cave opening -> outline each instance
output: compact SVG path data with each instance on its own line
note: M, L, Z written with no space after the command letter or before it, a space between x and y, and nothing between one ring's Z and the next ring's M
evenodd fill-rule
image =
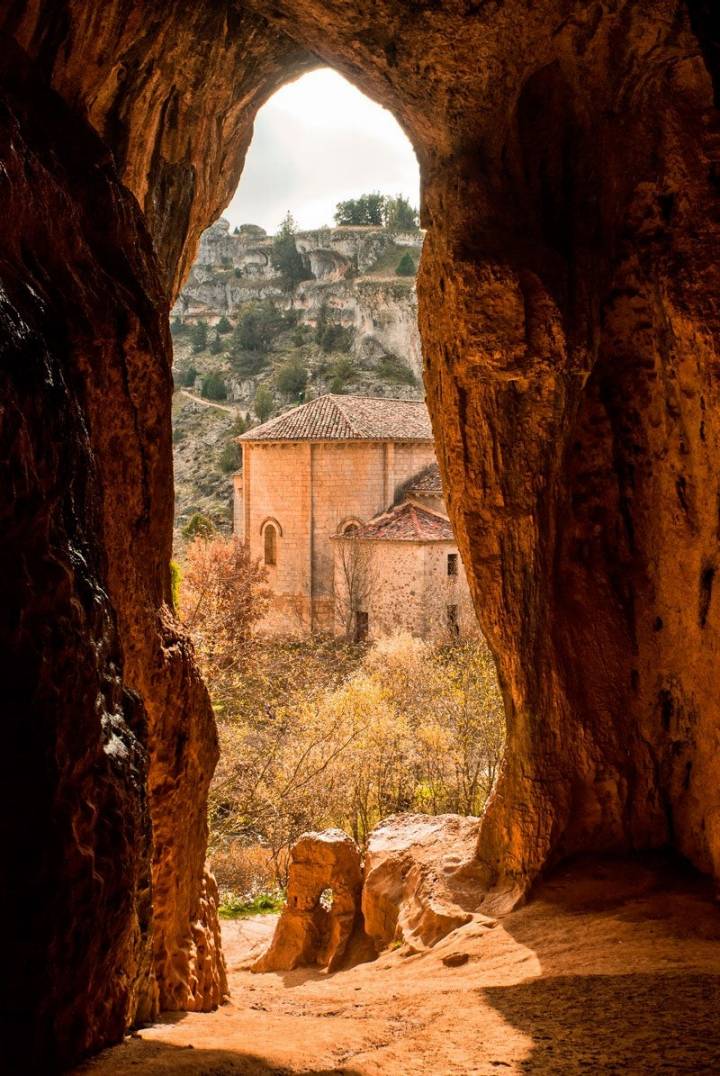
M218 221L203 233L196 259L171 311L174 377L175 557L181 618L194 641L219 728L220 758L209 793L209 864L219 885L221 915L238 915L244 908L277 911L287 887L291 847L303 833L340 827L365 849L372 830L385 817L398 813L481 815L500 767L504 742L504 712L493 659L480 630L447 508L424 392L415 282L423 241L418 215L419 167L412 146L394 117L329 68L320 68L279 89L258 112L239 185Z
M167 316L205 229L235 190L257 110L279 85L323 62L336 66L401 119L422 166L424 250L417 284L427 390L450 517L501 675L510 747L476 843L473 888L487 912L520 900L547 865L578 853L674 848L710 877L720 874L720 784L717 780L717 609L711 575L717 559L719 138L717 32L706 0L670 3L671 18L651 4L576 5L570 18L559 3L471 5L295 2L197 5L111 0L103 6L16 1L0 13L3 216L0 220L3 475L2 681L7 687L3 838L12 879L9 896L6 987L10 1053L20 1070L50 1071L120 1038L128 1027L163 1010L211 1009L225 994L214 883L202 868L207 835L204 802L217 754L212 710L185 638L172 617L171 379ZM518 1023L547 1037L542 993L500 1000Z

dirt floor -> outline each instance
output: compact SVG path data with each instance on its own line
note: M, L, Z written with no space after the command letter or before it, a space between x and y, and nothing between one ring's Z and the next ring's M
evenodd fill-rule
M252 975L246 963L266 945L274 925L274 916L226 923L224 934L233 1000L214 1014L171 1014L77 1070L89 1076L117 1076L133 1073L220 1076L224 1074L423 1074L575 1073L592 1074L720 1074L720 909L707 882L655 857L636 861L587 861L562 869L539 887L528 905L489 928L472 923L453 933L428 954L409 954L406 949L387 950L377 961L331 975L308 969L282 974Z

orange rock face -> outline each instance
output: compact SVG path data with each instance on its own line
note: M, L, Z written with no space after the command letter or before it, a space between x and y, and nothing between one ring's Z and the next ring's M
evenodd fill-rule
M720 876L718 539L719 390L720 52L714 7L708 0L619 0L615 3L507 0L484 4L278 0L271 6L123 0L11 0L0 12L0 118L2 385L2 653L9 734L4 755L10 876L23 882L7 921L20 924L7 1010L46 1067L118 1037L138 1012L213 1005L224 989L211 884L204 881L205 797L217 750L208 700L168 606L172 494L168 309L203 229L218 214L238 179L257 108L278 85L320 61L332 64L399 117L421 162L426 239L418 286L426 384L449 508L482 621L496 655L508 714L508 752L503 774L479 830L475 876L479 889L511 900L549 863L573 852L674 846L702 869Z
M291 849L286 903L277 926L270 948L254 965L252 970L257 972L291 970L299 966L315 965L333 970L341 963L358 917L360 902L361 874L360 853L354 841L341 831L332 829L317 833L304 834ZM320 901L324 893L327 898L328 908Z

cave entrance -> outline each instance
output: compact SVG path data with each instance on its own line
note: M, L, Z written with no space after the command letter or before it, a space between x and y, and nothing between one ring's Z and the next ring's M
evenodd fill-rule
M417 213L419 169L412 147L394 118L330 69L319 69L280 89L258 114L242 178L221 219L203 234L195 263L171 313L176 388L173 411L176 488L176 545L183 609L212 698L220 731L221 754L210 801L210 857L225 909L276 910L286 886L290 848L301 832L341 827L363 845L377 821L396 812L480 814L504 750L504 716L493 660L481 636L445 500L424 394L415 279L424 240Z

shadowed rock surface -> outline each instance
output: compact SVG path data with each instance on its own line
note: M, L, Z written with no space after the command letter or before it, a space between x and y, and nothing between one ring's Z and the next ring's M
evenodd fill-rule
M204 801L216 751L208 701L167 604L172 509L167 311L193 259L197 240L235 190L257 108L279 84L320 62L329 62L396 115L416 147L423 178L422 224L427 230L417 288L426 385L450 512L486 633L496 654L508 712L508 760L477 836L477 885L499 896L526 888L544 866L576 851L674 847L704 871L720 876L720 783L717 779L718 545L720 127L716 105L720 75L716 15L708 0L619 0L615 3L505 0L487 4L278 0L272 6L145 1L11 0L0 13L2 238L3 401L3 651L9 707L5 825L23 815L24 841L9 833L7 869L39 906L11 909L9 1025L28 1029L24 1064L48 1067L115 1038L138 1010L214 1005L224 986L211 889L203 881Z

